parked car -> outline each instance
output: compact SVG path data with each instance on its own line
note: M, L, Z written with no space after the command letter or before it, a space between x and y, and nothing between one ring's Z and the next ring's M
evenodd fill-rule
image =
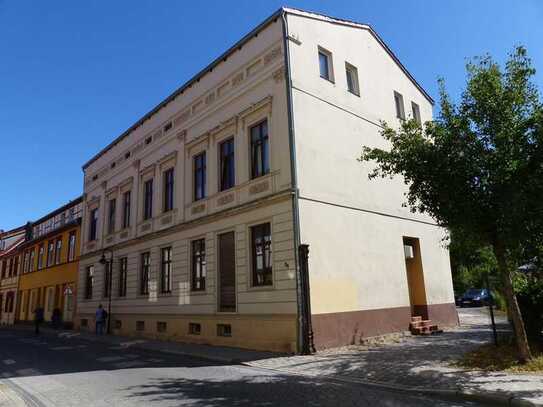
M480 306L487 305L490 300L490 296L487 289L482 289L470 288L463 294L460 300L460 307L475 306Z

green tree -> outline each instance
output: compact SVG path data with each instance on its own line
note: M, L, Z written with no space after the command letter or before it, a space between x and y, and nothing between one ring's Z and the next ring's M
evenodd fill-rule
M494 252L517 342L520 361L527 361L531 356L523 321L512 283L512 274L526 256L526 252L541 245L543 231L543 109L536 86L532 82L535 71L524 47L517 47L510 56L503 69L489 56L476 58L467 64L467 83L459 102L455 105L445 90L444 81L440 80L440 113L436 119L421 126L413 120L404 121L397 130L383 123L382 135L390 144L389 150L364 147L360 162L372 162L375 166L369 177L390 177L400 173L408 186L407 203L412 210L428 213L442 226L453 230L481 248L489 246Z

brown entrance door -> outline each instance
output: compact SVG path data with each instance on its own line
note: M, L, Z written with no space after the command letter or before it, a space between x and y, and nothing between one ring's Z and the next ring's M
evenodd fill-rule
M219 235L219 266L218 270L219 274L219 290L218 294L219 310L221 312L236 312L236 298L235 275L235 236L234 232L229 232Z

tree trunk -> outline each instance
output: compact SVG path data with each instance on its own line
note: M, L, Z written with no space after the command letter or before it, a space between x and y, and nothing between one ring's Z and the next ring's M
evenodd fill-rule
M508 268L504 248L500 243L493 246L498 265L498 268L504 284L504 292L506 299L509 317L511 318L514 332L519 353L519 359L521 363L525 363L532 358L524 324L516 296L513 289L511 272Z

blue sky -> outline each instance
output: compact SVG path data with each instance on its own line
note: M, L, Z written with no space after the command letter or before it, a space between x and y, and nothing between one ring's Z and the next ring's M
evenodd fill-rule
M8 229L40 217L82 193L82 164L189 78L283 4L371 24L425 89L436 99L436 77L443 76L452 94L457 95L465 81L465 58L489 52L501 62L517 43L525 45L538 71L537 84L543 90L543 0L512 1L390 1L349 0L321 1L204 1L198 2L145 0L131 1L48 1L0 0L0 221L0 229Z

